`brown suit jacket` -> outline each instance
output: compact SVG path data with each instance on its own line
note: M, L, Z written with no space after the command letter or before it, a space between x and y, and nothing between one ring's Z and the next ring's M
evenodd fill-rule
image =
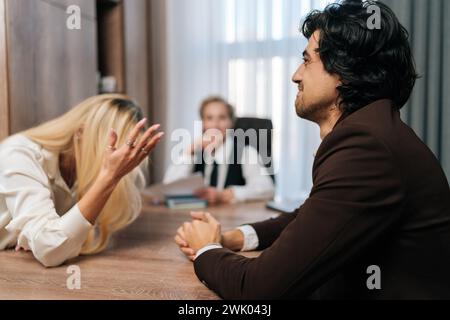
M216 249L205 252L194 261L195 271L200 280L222 297L228 299L285 299L308 298L331 299L357 298L370 299L423 299L450 298L450 193L448 181L437 159L408 126L401 121L399 111L394 108L390 100L381 100L367 106L348 116L340 119L330 134L324 138L316 156L313 168L313 186L309 197L296 213L282 215L275 219L253 224L259 238L259 249L264 250L258 258L246 258L227 249ZM381 273L381 290L368 290L367 281L372 274L366 270L371 265L379 266Z

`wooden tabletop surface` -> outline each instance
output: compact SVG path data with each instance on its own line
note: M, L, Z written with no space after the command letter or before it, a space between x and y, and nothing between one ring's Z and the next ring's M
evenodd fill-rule
M145 201L142 214L136 222L115 236L109 249L98 255L78 257L57 268L46 268L33 258L31 252L0 251L0 299L218 299L218 296L208 289L197 279L191 262L185 258L173 241L176 230L184 221L189 221L188 211L170 210L164 207L152 206ZM265 209L264 203L257 202L244 204L211 207L207 210L219 219L223 230L228 230L243 223L259 221L276 215L276 213ZM71 265L79 266L81 274L81 289L68 290L66 282L69 276L67 268ZM247 253L248 256L256 253Z

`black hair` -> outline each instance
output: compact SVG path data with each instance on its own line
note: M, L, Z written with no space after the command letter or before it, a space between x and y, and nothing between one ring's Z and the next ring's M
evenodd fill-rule
M137 103L130 99L128 99L116 98L112 100L112 105L117 105L119 110L121 111L128 112L131 114L131 119L136 123L142 120L144 117L143 113L141 108ZM143 127L142 131L144 131L148 128L148 124L147 124Z
M117 98L112 100L112 104L118 106L119 110L129 112L132 114L132 118L137 122L143 119L143 115L142 110L133 100Z
M409 35L406 29L401 25L393 11L386 5L378 1L347 0L340 3L329 4L323 11L312 11L306 18L301 28L303 35L309 39L315 31L320 30L319 48L317 50L327 73L339 75L342 84L338 88L341 109L345 114L349 114L379 99L391 99L399 110L408 102L417 77L415 65L408 39ZM369 22L374 12L370 10L375 5L380 11L380 28L369 28Z

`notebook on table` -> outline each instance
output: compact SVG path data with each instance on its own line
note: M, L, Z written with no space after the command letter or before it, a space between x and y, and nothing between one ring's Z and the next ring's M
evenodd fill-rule
M168 208L173 209L178 209L191 210L202 209L206 208L208 204L206 200L201 199L193 195L186 194L188 195L170 195L166 196L165 203Z

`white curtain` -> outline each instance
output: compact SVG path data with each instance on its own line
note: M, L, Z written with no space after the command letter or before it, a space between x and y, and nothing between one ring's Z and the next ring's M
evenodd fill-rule
M317 0L167 0L167 36L168 100L166 129L169 133L178 128L184 128L193 132L195 120L199 120L198 109L200 101L208 95L217 94L224 96L236 107L237 115L263 117L272 119L275 131L273 140L274 158L277 170L277 197L291 199L302 197L309 192L312 184L311 172L314 154L320 143L319 131L316 125L296 117L294 104L297 88L291 81L292 75L301 62L301 54L306 45L306 41L299 31L301 21L310 10L322 8L331 1ZM171 143L169 134L166 141L165 155L166 165L170 160Z

